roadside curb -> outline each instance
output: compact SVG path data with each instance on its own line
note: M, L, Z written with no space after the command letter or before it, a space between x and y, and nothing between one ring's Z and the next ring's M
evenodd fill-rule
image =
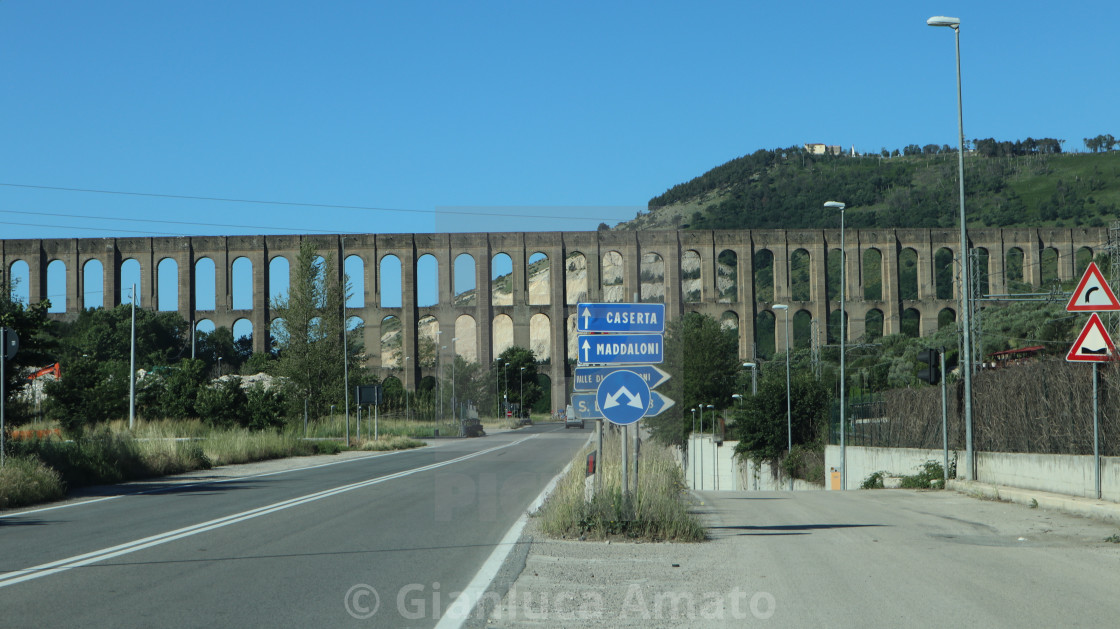
M1120 503L1075 496L1004 486L965 480L949 480L947 488L977 498L1010 502L1030 507L1039 507L1080 516L1104 520L1120 525Z

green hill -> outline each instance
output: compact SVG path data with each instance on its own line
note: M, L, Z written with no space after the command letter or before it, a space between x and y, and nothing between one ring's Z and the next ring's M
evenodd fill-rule
M947 147L910 145L903 153L880 155L814 155L800 147L760 151L727 162L650 200L648 211L615 229L785 229L837 227L835 212L821 207L828 199L847 203L846 225L851 228L951 227L958 224L958 163L956 151ZM1095 153L1062 153L1058 140L1029 140L1012 143L977 139L965 157L966 214L971 227L1103 226L1117 217L1120 206L1120 150Z

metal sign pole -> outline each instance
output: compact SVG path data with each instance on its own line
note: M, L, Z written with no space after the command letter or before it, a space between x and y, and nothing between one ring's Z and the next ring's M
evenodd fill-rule
M1102 498L1099 440L1098 385L1098 363L1094 361L1093 366L1093 433L1094 467L1095 491L1097 500Z
M597 430L596 461L596 492L601 491L602 487L603 443L603 439L604 419L596 420Z
M948 460L947 421L947 392L946 375L945 352L943 347L940 356L941 386L942 409L943 456L944 454L943 467L943 489L947 488L948 472L949 467Z
M628 470L628 449L629 425L623 425L620 432L621 450L621 477L622 497L624 508L628 501L629 497Z
M3 467L5 463L5 410L6 388L6 372L7 334L7 329L0 326L0 467Z

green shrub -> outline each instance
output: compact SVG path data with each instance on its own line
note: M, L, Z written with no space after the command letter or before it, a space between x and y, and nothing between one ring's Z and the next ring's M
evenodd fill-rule
M880 489L884 488L884 484L883 479L886 473L880 470L879 472L875 472L868 476L861 484L861 489Z
M942 481L944 477L944 468L940 463L931 460L926 462L922 465L922 469L918 474L903 476L901 478L901 487L909 489L927 489L933 487L933 481Z
M284 413L286 401L281 390L277 388L265 388L262 383L256 382L245 393L246 402L245 415L245 425L252 429L259 429L279 427L284 424Z
M343 444L341 442L330 440L323 440L321 441L308 441L314 454L337 454L341 452L343 448Z
M220 427L230 427L243 424L247 414L247 397L240 385L240 377L233 376L224 379L211 386L201 388L198 392L195 404L195 408L200 418L211 426Z
M149 475L137 444L130 435L110 432L106 427L85 433L72 441L48 440L33 440L14 442L11 447L15 453L30 456L37 456L43 463L57 471L68 487L116 483Z
M4 467L0 469L0 509L17 507L60 499L65 493L63 482L58 472L49 467L35 456L13 456L7 458Z

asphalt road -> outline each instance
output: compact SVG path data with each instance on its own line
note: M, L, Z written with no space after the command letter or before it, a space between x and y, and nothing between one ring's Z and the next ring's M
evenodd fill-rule
M1120 625L1120 544L1105 541L1120 533L1116 525L1026 506L979 500L952 492L893 490L833 492L697 492L711 539L702 543L614 543L534 538L522 573L482 627L510 629L580 627L651 629L759 627L787 628L1104 627Z
M237 627L434 626L520 516L586 440L590 431L565 431L562 426L542 425L478 439L441 441L429 448L334 462L313 468L186 485L151 483L104 488L105 498L49 509L0 516L0 625L7 627Z
M744 560L738 573L741 583L767 593L774 615L751 615L751 620L778 627L1033 627L1116 626L1120 615L1120 545L1104 541L1119 531L1115 525L1025 506L974 499L954 492L869 491L742 494L716 497L708 493L717 523L711 534L740 549Z

